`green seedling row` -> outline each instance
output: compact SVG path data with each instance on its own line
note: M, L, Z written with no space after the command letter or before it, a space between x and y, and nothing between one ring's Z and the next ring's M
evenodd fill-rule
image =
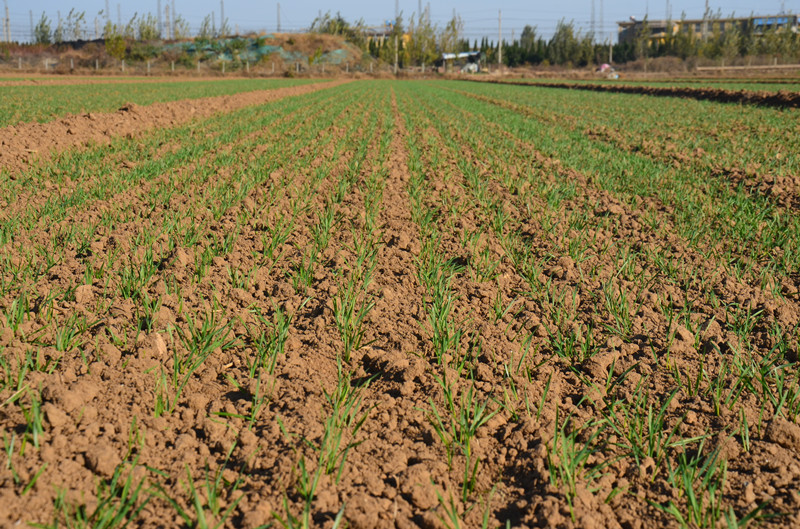
M452 82L352 82L168 129L60 154L19 174L3 174L0 197L12 210L0 219L0 422L3 428L0 485L13 518L38 527L123 527L168 524L190 527L332 527L416 524L450 527L614 526L671 527L780 527L794 523L797 456L791 444L800 414L797 280L795 211L754 187L726 185L716 166L750 164L761 150L783 144L794 123L780 112L753 108L724 118L758 128L760 119L787 134L781 139L725 151L725 136L693 113L714 114L713 104L657 99L654 111L638 96ZM684 166L642 140L669 117L677 153L696 143L711 153ZM627 107L641 112L643 124L626 127L614 112Z
M132 82L105 84L100 88L95 84L24 86L0 86L0 127L31 122L48 122L69 114L93 112L112 112L127 103L146 105L154 103L228 95L259 90L267 90L316 82L312 80L286 80L239 79L235 80L186 82Z

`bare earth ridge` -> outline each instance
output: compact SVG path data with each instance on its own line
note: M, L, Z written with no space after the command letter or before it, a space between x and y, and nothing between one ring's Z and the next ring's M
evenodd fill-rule
M207 117L220 112L228 112L249 106L267 103L286 97L296 96L339 85L349 81L334 81L230 95L160 103L144 106L129 103L122 106L117 112L70 115L49 123L28 123L0 129L0 170L7 169L12 173L26 169L34 160L47 158L52 153L94 142L101 144L109 143L115 136L132 136L146 130L158 127L174 127L195 118Z

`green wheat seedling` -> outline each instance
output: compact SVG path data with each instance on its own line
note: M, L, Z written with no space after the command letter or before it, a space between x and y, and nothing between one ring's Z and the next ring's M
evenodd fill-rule
M294 265L294 272L291 277L293 287L296 292L302 293L306 292L308 288L312 286L314 281L314 270L317 263L316 253L310 252L302 255L300 262L299 262Z
M212 257L228 255L233 249L239 234L239 229L238 227L222 235L221 233L219 236L213 237L210 246Z
M11 303L6 309L5 314L6 324L16 333L21 325L29 315L30 305L28 297L26 293L23 290Z
M532 417L531 406L528 394L523 388L518 388L511 371L511 365L504 363L503 366L504 380L507 385L502 388L503 394L502 402L498 400L498 404L508 413L512 422L518 422L520 418L520 411L519 413L520 401L524 404L525 411L528 417Z
M423 244L423 252L418 260L417 267L417 274L420 281L429 292L430 300L427 304L428 312L428 321L431 327L434 354L439 364L443 364L445 356L452 353L455 357L458 351L465 332L464 328L453 320L451 316L458 296L452 292L451 287L452 278L463 271L464 267L452 260L443 260L435 251L435 239L428 239Z
M170 402L165 385L163 372L157 382L157 410L163 411L173 411L182 394L185 387L192 375L213 352L218 349L224 350L234 346L237 341L235 337L230 338L232 322L218 323L216 313L212 312L203 316L203 321L198 324L196 320L189 315L185 316L189 325L188 331L180 327L175 328L179 338L187 351L185 355L181 355L175 347L173 357L173 364L171 381L175 396Z
M594 330L593 326L583 327L580 332L586 336L579 341L579 335L575 328L564 331L558 326L554 332L545 327L551 345L555 354L560 357L569 359L576 363L582 362L590 358L599 351L600 347L594 339Z
M472 253L471 266L477 280L480 282L492 281L496 279L498 275L497 271L501 263L500 259L495 258L494 254L488 246L480 250L473 249Z
M367 344L362 343L365 331L364 324L369 312L375 307L375 302L365 293L366 285L362 285L354 275L350 275L345 284L340 286L333 299L333 312L335 321L344 345L342 357L345 362L349 363L353 352L359 350L362 346Z
M303 505L302 513L299 517L294 515L289 505L288 495L284 495L283 502L283 509L287 518L283 518L277 513L273 511L272 515L279 525L287 529L309 529L313 527L311 514L313 502L315 498L320 479L322 475L322 467L318 466L315 472L309 472L306 464L305 457L301 456L296 468L298 473L295 485L296 492L301 498Z
M188 331L179 326L175 328L179 338L187 351L187 355L180 359L176 368L178 375L186 372L188 368L198 362L204 361L211 353L217 349L225 350L231 347L236 343L236 338L230 338L232 322L223 323L219 321L216 312L212 311L202 316L202 321L187 314Z
M462 481L462 499L466 502L469 496L474 492L477 481L480 458L474 455L472 451L472 441L477 434L478 429L487 423L499 410L490 411L488 407L490 400L479 401L473 383L456 398L452 387L446 379L436 376L435 378L443 390L445 399L445 412L440 412L433 399L429 399L430 408L427 419L444 445L448 456L448 465L452 466L452 459L458 449L464 457L464 473Z
M607 463L589 464L590 458L595 459L602 453L604 446L602 440L607 426L605 421L592 420L582 425L575 425L573 417L569 416L563 421L559 421L559 412L557 409L555 427L555 432L552 445L547 447L547 460L551 484L556 487L561 487L568 503L574 522L575 518L573 507L575 497L578 491L578 484L582 482L590 483L599 476Z
M195 262L193 274L193 278L196 283L199 283L207 275L214 258L214 249L210 246L206 246L200 251L195 253Z
M11 365L6 355L6 350L5 346L0 346L0 391L3 391L12 387L14 378Z
M158 418L172 411L177 403L177 396L174 402L170 397L170 387L167 375L163 368L155 373L154 402L154 417ZM185 378L187 383L191 374ZM182 386L178 388L182 390Z
M118 285L120 295L124 298L129 299L135 299L141 296L143 290L158 270L157 265L153 257L153 249L149 248L145 251L145 255L141 262L137 262L131 257L128 264L121 269L118 273L119 278Z
M332 204L328 204L324 210L318 214L318 218L317 222L312 228L312 238L314 242L314 248L317 253L323 252L328 245L334 227L338 221L338 216Z
M275 252L285 244L294 230L295 224L295 216L283 216L272 226L266 228L266 232L262 236L262 255L271 262L276 262L279 256Z
M92 326L87 321L85 316L80 316L77 314L71 314L61 326L57 326L55 330L55 341L53 345L58 352L69 352L80 345L80 335Z
M259 417L260 413L269 402L269 396L267 393L270 388L265 388L262 383L261 374L259 373L256 379L255 390L251 395L249 410L247 414L241 413L221 412L214 412L214 414L221 417L234 418L242 419L247 425L247 429L251 430L256 421ZM231 377L228 378L235 385L238 390L242 387Z
M667 412L672 401L681 389L675 388L661 403L652 402L640 383L629 403L618 401L608 406L605 412L607 423L622 440L618 444L624 451L634 457L638 465L647 457L654 459L655 467L651 481L655 479L663 464L668 459L671 449L695 443L705 437L682 438L679 433L682 420L677 420L671 426L667 419Z
M756 376L758 384L758 391L765 402L769 402L773 408L775 416L784 415L793 420L800 412L800 372L796 364L788 362L782 359L782 355L773 348L761 361Z
M150 497L141 498L147 492L144 488L145 478L135 481L131 471L127 471L127 477L123 477L124 464L118 466L109 482L101 481L98 485L96 497L98 501L91 511L86 505L70 505L67 501L63 490L58 494L54 502L54 517L52 523L48 525L33 525L42 529L56 529L60 527L66 527L70 529L123 529L136 520L150 501ZM136 467L135 459L130 466Z
M446 501L439 490L435 489L438 503L445 515L445 516L437 514L438 519L449 529L461 529L463 521L462 520L462 514L460 513L454 498L451 493L449 497Z
M727 475L727 462L720 457L719 449L703 456L703 443L701 442L696 453L689 456L686 451L679 453L676 467L670 472L668 479L672 486L678 490L681 498L686 502L683 510L671 500L666 506L650 502L655 507L673 516L682 527L715 528L722 519L724 514L730 515L731 511L724 511L722 506L723 492ZM745 517L748 521L757 515L762 506L753 511Z
M752 334L756 326L762 317L763 310L754 310L749 307L745 309L739 306L729 312L726 307L726 324L736 335L743 347L750 347Z
M258 369L265 369L270 375L274 374L278 357L283 355L293 315L285 313L280 307L275 306L272 319L268 319L257 307L251 311L259 324L248 329L251 335L251 342L255 350L255 356L248 366L249 378L255 378ZM301 304L301 308L308 301L306 300Z
M611 282L606 282L603 287L603 292L605 304L608 311L614 319L613 325L604 325L608 330L617 335L625 341L629 341L632 337L633 333L633 320L631 314L634 308L625 292L622 288L615 289Z
M706 392L710 397L713 404L715 414L719 416L722 412L723 408L732 409L745 389L749 389L751 391L755 389L750 382L751 377L741 375L733 379L732 384L730 380L733 374L731 364L724 359L722 359L716 375L710 378L708 382L708 388Z
M249 290L252 279L255 269L252 269L248 271L244 271L239 268L234 268L228 267L227 270L229 279L232 287L245 290Z
M136 308L136 312L137 326L140 331L147 332L152 332L155 324L155 317L161 308L162 304L161 297L153 298L146 293L144 293L141 299L141 303Z
M319 452L319 466L326 474L335 475L336 483L340 481L346 460L350 451L361 443L356 440L358 432L364 424L370 412L370 408L362 411L363 405L363 392L369 385L371 379L358 385L353 386L349 373L345 372L340 364L337 385L333 392L323 391L327 403L330 408L330 413L327 417L324 424L324 432L318 448Z
M5 469L11 473L14 484L20 484L21 479L16 470L13 463L14 452L14 448L17 440L17 436L15 432L11 432L10 440L4 431L3 436L3 447L6 457Z
M243 494L234 500L223 511L223 495L229 497L239 489L243 482L242 468L236 480L230 484L223 477L223 473L229 462L232 450L236 447L235 443L228 452L223 464L212 475L207 465L205 471L205 479L201 489L197 488L190 468L186 464L186 482L191 504L190 508L185 509L173 498L167 494L162 485L156 484L162 498L169 503L188 526L200 529L217 529L224 526L236 507L247 496Z
M34 448L38 450L44 434L44 416L42 408L42 404L41 391L36 391L29 389L27 391L27 404L23 402L21 398L16 399L25 420L25 434L20 449L20 455L24 455L25 447L28 441L32 443Z
M245 498L244 494L233 500L223 512L222 507L222 497L224 493L228 498L242 486L245 478L243 465L234 481L230 482L223 477L223 473L227 468L230 462L231 456L236 444L234 443L228 451L224 462L215 472L211 473L210 468L206 464L203 488L205 493L206 506L217 523L214 527L220 527L230 515L241 500ZM191 476L187 465L187 473L189 480L193 503L197 517L197 527L208 527L205 517L205 512L200 497L193 488Z

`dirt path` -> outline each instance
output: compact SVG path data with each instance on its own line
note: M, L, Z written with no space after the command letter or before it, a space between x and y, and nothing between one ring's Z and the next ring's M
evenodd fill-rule
M348 81L335 81L231 95L144 105L126 104L115 113L92 113L68 116L50 123L29 123L0 129L0 170L6 169L11 173L23 171L36 160L46 159L54 153L93 142L104 144L110 142L114 136L132 136L155 127L172 127L196 118L207 117L220 112L228 112L244 107L266 103L286 97L296 96L339 85Z

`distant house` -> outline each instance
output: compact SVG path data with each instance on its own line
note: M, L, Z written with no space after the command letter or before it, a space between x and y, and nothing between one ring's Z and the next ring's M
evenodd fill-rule
M441 63L446 71L452 71L454 66L459 67L463 73L476 73L480 71L480 61L486 57L479 51L468 51L470 52L450 53L443 53L441 56Z
M706 38L716 31L722 33L737 28L744 31L750 29L757 35L775 29L798 32L798 15L791 15L784 14L780 15L702 19L664 20L637 20L633 17L628 21L618 22L618 42L621 44L635 41L646 24L651 42L664 42L669 34L691 33L698 39Z
M373 41L382 45L385 41L393 32L393 21L386 21L383 25L367 27L365 32L365 36L368 41Z

